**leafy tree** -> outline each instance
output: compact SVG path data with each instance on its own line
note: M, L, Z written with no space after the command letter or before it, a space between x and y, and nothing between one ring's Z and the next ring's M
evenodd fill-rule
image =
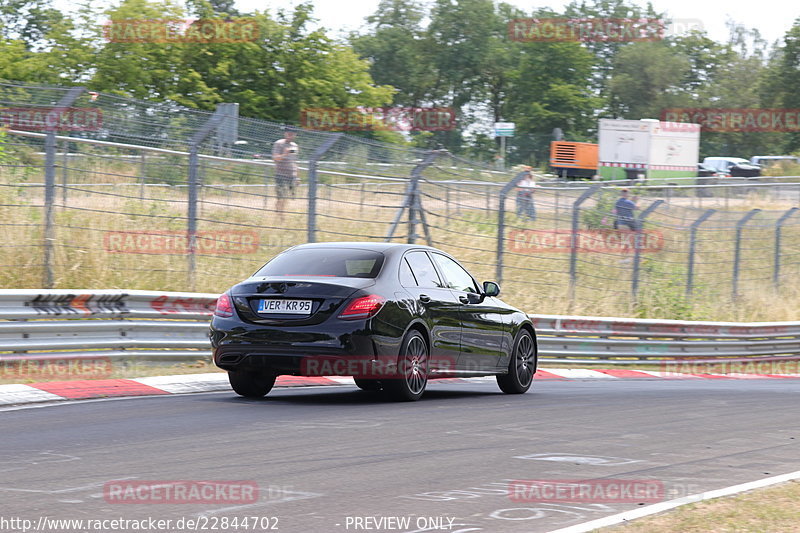
M63 22L67 17L58 10L54 8L52 0L4 0L0 5L0 36L7 39L18 39L25 43L26 48L30 50L39 49L47 44L45 42L50 31Z
M336 43L321 30L308 30L311 20L311 4L300 4L288 15L280 11L273 20L266 12L249 14L259 29L256 40L243 42L192 43L184 42L150 43L107 43L98 55L96 74L92 81L92 88L143 98L174 101L187 106L211 110L219 101L239 102L241 115L297 123L302 109L310 107L347 107L384 105L390 101L394 89L388 86L375 86L368 72L368 65L347 46ZM186 18L185 10L168 0L158 3L146 0L126 0L123 4L109 12L112 19L149 19ZM198 1L193 4L194 14L203 18L216 17L214 5Z
M658 118L664 108L675 107L686 100L680 98L678 89L682 80L688 76L690 65L688 58L678 53L662 42L636 42L628 45L619 52L615 61L613 75L609 83L609 94L613 103L612 110L614 114L623 118L637 119L644 118Z
M799 17L785 35L782 46L776 50L764 72L760 89L760 94L765 106L772 107L794 109L800 109L800 96L797 89L800 84L800 19ZM785 133L783 137L783 152L791 152L800 150L800 133Z
M582 139L588 132L596 127L596 112L600 100L592 94L588 82L594 62L592 54L576 42L533 42L524 44L518 64L510 74L512 85L508 100L506 116L512 118L517 124L519 135L512 140L512 147L521 152L517 158L512 157L511 161L542 161L547 157L552 130L557 127L561 128L568 139ZM532 134L526 140L524 134ZM527 149L521 143L529 145Z
M648 2L646 10L625 0L574 0L565 7L563 16L572 18L595 19L627 19L631 20L648 19L660 20L666 25L667 19L661 14L657 13ZM595 92L596 96L609 97L607 90L609 81L614 73L618 53L632 43L609 40L603 40L598 38L585 41L584 46L594 55L596 60L591 81L591 85Z
M401 106L418 107L435 100L437 96L429 92L435 81L432 58L422 23L424 11L420 3L413 0L381 0L375 13L367 18L368 32L362 35L354 34L350 37L351 46L361 57L369 60L371 76L377 84L394 86L396 90L393 99L393 105Z

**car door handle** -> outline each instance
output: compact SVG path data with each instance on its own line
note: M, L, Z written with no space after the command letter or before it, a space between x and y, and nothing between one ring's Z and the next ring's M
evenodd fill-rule
M424 303L427 303L431 301L431 299L428 295L422 294L419 296L419 300Z
M459 296L459 300L462 304L466 304L470 303L470 301L468 297L463 295L461 296Z

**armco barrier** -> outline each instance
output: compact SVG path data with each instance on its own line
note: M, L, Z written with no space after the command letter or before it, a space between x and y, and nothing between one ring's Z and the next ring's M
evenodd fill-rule
M132 358L148 360L181 360L207 358L210 354L207 333L217 294L105 290L0 290L0 360L64 357L91 357ZM783 360L800 358L800 322L751 323L703 322L542 315L531 315L539 339L540 359L559 363L602 364L680 363L689 358L701 361L738 360Z

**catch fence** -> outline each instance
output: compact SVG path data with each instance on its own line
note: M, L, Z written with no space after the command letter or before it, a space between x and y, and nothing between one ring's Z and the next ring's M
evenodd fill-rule
M454 254L480 279L501 280L503 298L528 312L591 315L628 314L657 317L720 316L720 308L731 308L724 319L745 320L734 313L743 299L774 298L782 306L781 294L795 294L800 273L800 178L725 179L705 178L611 182L565 182L537 174L531 202L519 196L520 171L503 171L444 152L390 144L339 133L298 130L300 184L279 213L270 148L282 135L281 124L69 89L0 84L0 106L49 109L56 105L100 109L103 123L85 132L7 130L0 153L0 225L6 238L0 246L0 286L10 288L55 288L181 290L217 293L247 276L282 249L309 241L389 241L427 243ZM614 227L613 206L624 186L637 198L636 231Z

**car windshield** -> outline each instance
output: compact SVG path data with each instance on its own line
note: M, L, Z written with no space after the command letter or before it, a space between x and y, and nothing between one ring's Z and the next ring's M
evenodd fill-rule
M311 248L291 250L278 255L256 272L254 276L312 276L376 278L385 259L382 253L368 250L342 248Z

